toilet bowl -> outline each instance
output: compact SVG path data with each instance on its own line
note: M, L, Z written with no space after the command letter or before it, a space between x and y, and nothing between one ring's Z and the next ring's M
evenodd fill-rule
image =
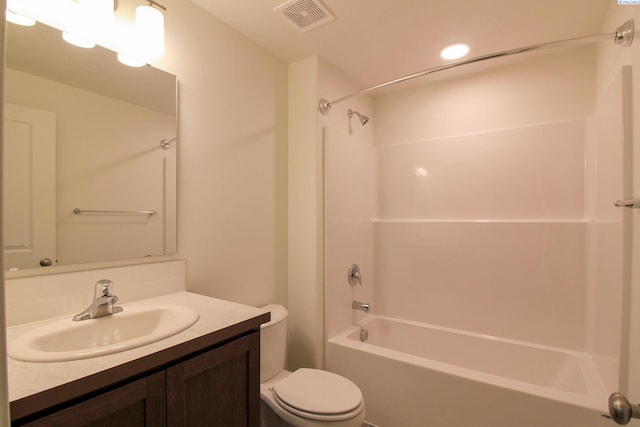
M271 321L261 326L261 383L260 387L261 401L261 426L266 427L320 427L361 427L365 417L364 402L361 391L353 382L339 375L324 370L302 368L292 372L284 370L286 350L286 325L288 313L284 307L279 305L269 305L262 308L271 312Z

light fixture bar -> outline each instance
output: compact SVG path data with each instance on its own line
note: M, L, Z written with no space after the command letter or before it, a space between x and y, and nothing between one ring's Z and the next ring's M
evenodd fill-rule
M167 8L161 4L153 0L146 0L150 5L155 6L165 11L167 10Z
M84 40L91 41L96 44L140 62L147 63L154 58L164 54L164 16L165 6L153 0L145 0L148 4L137 8L143 8L140 30L132 25L128 26L117 25L112 10L110 15L107 9L113 9L113 0L82 0L78 2L71 0L7 0L7 9Z
M12 23L23 26L32 26L37 22L33 19L20 14L16 13L11 10L7 9L6 12L6 20Z

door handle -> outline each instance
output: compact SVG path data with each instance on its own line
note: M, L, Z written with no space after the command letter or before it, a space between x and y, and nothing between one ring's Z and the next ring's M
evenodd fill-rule
M640 406L630 403L624 394L617 392L610 395L608 402L609 412L610 418L617 423L623 425L629 423L632 418L640 418Z
M619 200L615 202L615 206L618 207L622 207L634 209L640 209L640 198L630 198L623 200Z

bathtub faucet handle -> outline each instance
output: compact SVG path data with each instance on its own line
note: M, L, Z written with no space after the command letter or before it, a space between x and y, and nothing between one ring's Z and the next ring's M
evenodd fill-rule
M623 425L629 423L632 418L640 418L640 406L630 403L624 394L617 392L610 395L608 403L610 418L617 423Z
M352 264L349 266L348 275L348 279L350 286L354 286L358 284L362 285L362 278L359 266L356 264Z

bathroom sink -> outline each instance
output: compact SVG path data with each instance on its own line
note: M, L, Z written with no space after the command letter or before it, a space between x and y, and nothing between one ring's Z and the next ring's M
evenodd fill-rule
M17 360L32 362L52 362L84 359L123 351L143 346L164 339L181 332L192 326L199 318L198 313L186 307L169 305L142 305L138 306L124 306L124 311L108 316L80 321L73 321L72 316L47 322L18 336L15 340L9 343L8 350L9 356Z

